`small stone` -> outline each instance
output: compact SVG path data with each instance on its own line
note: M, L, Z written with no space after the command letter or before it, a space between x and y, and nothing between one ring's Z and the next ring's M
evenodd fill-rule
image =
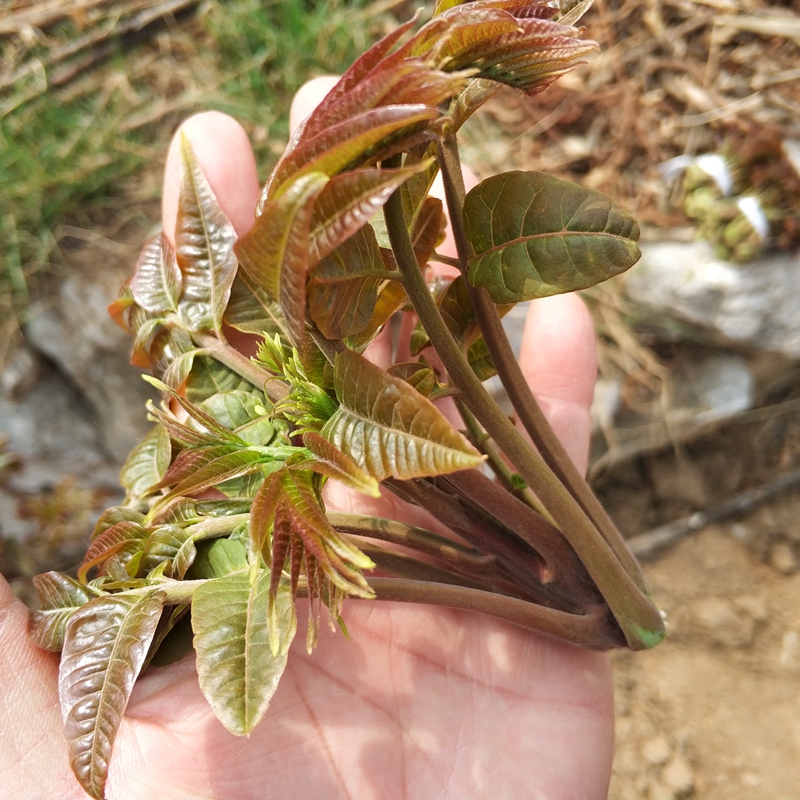
M663 736L659 736L646 741L642 748L642 755L648 763L654 766L659 766L666 763L669 759L671 754L671 750L668 742Z
M661 777L663 782L672 792L677 797L682 797L691 793L694 788L694 776L692 768L683 756L676 754L664 769Z
M775 569L785 575L790 575L796 572L799 566L797 555L792 545L786 541L778 541L771 546L769 553L769 563Z
M742 774L742 781L746 786L755 787L759 786L761 783L761 777L755 773L747 772Z
M697 623L712 640L719 645L736 648L746 647L752 642L755 631L755 622L752 617L735 609L730 602L721 598L706 598L696 604L694 610L694 617Z
M789 630L783 635L780 659L780 663L784 666L791 669L800 666L800 635L798 632Z
M0 371L0 390L5 398L15 399L21 396L35 385L38 371L38 362L28 347L18 346L11 351Z
M769 615L767 606L763 598L755 595L743 595L734 599L734 605L739 609L750 616L757 622L761 623L767 621Z
M745 525L741 523L734 523L730 529L734 538L742 544L747 544L751 541L753 534L751 530Z

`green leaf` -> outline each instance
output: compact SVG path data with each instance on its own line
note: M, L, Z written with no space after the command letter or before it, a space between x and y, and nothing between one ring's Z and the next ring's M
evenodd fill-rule
M379 286L387 279L387 274L375 235L370 226L364 226L315 266L310 273L307 289L309 313L322 334L330 339L340 339L360 333L370 321L376 304Z
M214 330L221 334L222 319L238 264L232 248L237 238L232 224L221 208L191 149L188 139L182 133L181 150L183 168L175 235L177 259L185 283L179 309L192 330Z
M336 480L364 494L374 497L381 497L378 482L364 471L349 457L336 448L332 444L315 432L309 431L303 435L303 443L316 458L291 464L292 468L303 468L310 469L317 473Z
M261 392L250 392L238 390L216 393L202 402L199 407L208 413L229 430L233 431L262 416L266 413L265 404L270 405Z
M145 542L139 566L138 574L146 576L163 562L170 561L172 565L171 574L173 578L179 579L184 576L180 571L175 569L175 561L182 548L191 537L190 533L184 528L174 525L161 525L153 531ZM182 557L180 568L186 568L185 557Z
M133 298L139 306L152 313L163 313L177 310L182 288L182 277L173 248L163 231L146 244L137 262L131 284Z
M255 387L246 380L211 357L202 356L195 358L187 379L185 391L186 397L190 402L198 404L216 393L237 390L255 390Z
M471 367L480 381L485 381L494 376L497 372L485 341L483 337L479 337L469 348L467 352L467 359Z
M90 591L82 584L61 573L53 571L33 577L33 582L39 598L40 609L31 612L29 620L29 632L33 641L38 647L52 651L59 651L63 648L66 626L68 621L75 611L96 597L95 593Z
M192 604L192 621L200 687L219 720L231 733L245 735L252 731L264 715L286 665L289 646L296 632L296 620L292 595L284 583L276 597L277 611L271 618L273 625L277 620L277 652L272 652L267 611L270 582L269 572L263 571L252 587L247 574L233 574L212 580L196 589Z
M145 658L163 608L164 592L154 591L144 595L108 595L96 598L76 611L67 623L65 640L59 671L59 694L72 768L80 784L89 795L99 800L103 797L114 741L133 687Z
M156 425L134 448L129 455L120 473L120 481L130 497L137 499L146 497L153 492L164 476L170 464L171 456L171 446L168 432L160 425Z
M241 573L248 570L247 551L244 545L240 542L225 538L221 538L201 545L188 577L194 580L219 578L236 572Z
M438 409L427 399L402 379L393 377L357 353L346 351L337 354L335 362L335 388L340 407L320 431L321 435L350 457L378 481L390 476L400 479L438 475L478 466L484 459L460 432L454 429Z
M475 254L469 265L469 280L473 285L486 288L496 303L512 303L587 288L626 270L638 260L640 252L636 244L639 234L638 225L630 214L603 194L541 173L516 171L501 174L485 180L468 193L464 207L464 218L467 235Z

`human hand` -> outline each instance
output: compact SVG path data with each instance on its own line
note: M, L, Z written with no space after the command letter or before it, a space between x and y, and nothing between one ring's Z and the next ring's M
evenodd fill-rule
M606 797L613 744L613 706L608 656L564 644L485 616L440 608L353 600L344 607L351 641L322 628L317 649L309 657L299 636L265 719L248 738L237 738L221 727L200 691L192 656L165 668L153 668L137 682L116 742L107 791L109 798L420 797ZM57 695L58 656L33 647L26 636L26 611L0 578L0 682L5 696L0 708L0 795L11 798L85 798L70 772ZM594 334L584 306L574 295L534 302L524 336L521 364L554 428L577 464L585 469L589 427L588 413L594 379ZM192 118L183 127L219 200L240 235L250 227L259 189L254 159L244 131L232 119L213 112ZM167 165L164 193L164 227L174 230L181 159L173 141ZM318 81L304 88L295 104L295 116L304 116L327 86Z

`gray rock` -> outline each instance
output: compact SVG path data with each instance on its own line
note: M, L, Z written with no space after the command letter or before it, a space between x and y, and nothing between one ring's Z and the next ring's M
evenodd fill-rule
M784 354L793 358L800 357L800 258L786 254L770 255L742 265L734 265L717 259L711 246L706 241L688 243L653 243L642 246L642 259L626 276L625 282L628 295L635 301L646 305L659 314L676 317L702 327L732 342Z
M113 460L121 463L135 444L149 429L144 406L147 399L154 396L153 390L141 380L140 373L129 364L130 337L113 322L107 312L107 306L116 297L120 281L118 276L100 271L72 274L64 280L56 297L46 306L39 304L33 308L32 317L25 330L25 336L29 345L52 360L77 385L96 414L101 443Z
M715 353L699 355L695 354L685 359L676 370L673 376L675 390L669 414L674 425L689 422L694 425L714 421L749 409L753 402L753 379L745 359L734 353Z

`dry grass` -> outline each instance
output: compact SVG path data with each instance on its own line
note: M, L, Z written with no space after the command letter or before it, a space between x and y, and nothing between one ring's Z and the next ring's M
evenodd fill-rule
M110 240L127 221L148 228L160 187L159 172L166 142L178 121L196 110L214 108L235 114L248 127L265 170L284 146L290 95L313 74L342 70L385 29L385 11L392 3L369 4L361 0L319 0L303 3L274 0L11 0L0 7L0 312L2 341L7 341L43 276L65 263L61 253L75 230L95 230Z

